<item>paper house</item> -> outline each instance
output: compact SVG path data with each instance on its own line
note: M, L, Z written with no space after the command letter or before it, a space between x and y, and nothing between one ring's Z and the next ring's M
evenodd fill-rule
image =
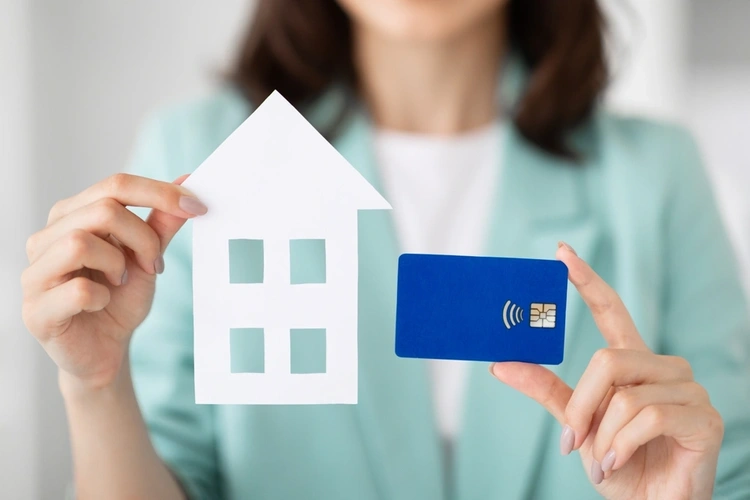
M193 221L194 353L196 403L217 404L294 404L357 403L357 370L358 246L357 211L364 209L391 209L389 203L276 91L192 174L185 185L209 207L209 213ZM292 283L290 271L290 250L297 242L321 242L325 253L325 277L318 283ZM325 367L320 373L291 373L291 345L292 331L303 336L307 331L325 334ZM230 367L231 352L230 331L248 331L260 336L264 360L262 371L253 373L234 373ZM230 281L229 246L238 242L251 242L262 249L262 277L249 284Z

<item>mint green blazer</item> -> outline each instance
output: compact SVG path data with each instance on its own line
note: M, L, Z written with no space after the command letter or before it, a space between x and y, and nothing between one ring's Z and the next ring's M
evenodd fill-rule
M394 319L397 258L400 252L389 211L364 211L359 213L359 403L355 405L309 406L215 406L194 404L190 222L177 236L165 254L166 272L159 277L153 309L132 340L131 364L139 402L156 449L193 498L259 499L441 500L598 498L577 456L559 456L559 426L540 405L493 379L485 362L472 364L465 396L462 425L451 464L444 464L436 429L425 361L396 358L394 351ZM587 157L582 167L544 154L525 141L510 124L502 134L502 165L491 230L485 249L487 255L553 258L558 240L569 242L621 295L647 343L654 351L686 357L725 420L726 432L718 470L716 498L750 498L750 324L733 256L695 146L688 134L677 127L610 115L600 110L574 138ZM250 114L250 105L230 89L156 115L141 137L131 172L168 181L193 170ZM554 371L573 387L596 350L606 346L579 294L570 286L565 359ZM333 144L379 191L383 192L371 149L371 125L365 112L354 112ZM307 116L317 126L330 117L334 89Z

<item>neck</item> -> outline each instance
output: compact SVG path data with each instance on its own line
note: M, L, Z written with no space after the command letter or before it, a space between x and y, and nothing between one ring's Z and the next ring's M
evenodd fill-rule
M502 19L499 14L453 39L436 42L413 42L395 41L362 26L354 26L354 52L359 78L360 89L376 125L383 128L419 133L438 134L456 134L488 124L495 119L497 112L496 86L505 42Z

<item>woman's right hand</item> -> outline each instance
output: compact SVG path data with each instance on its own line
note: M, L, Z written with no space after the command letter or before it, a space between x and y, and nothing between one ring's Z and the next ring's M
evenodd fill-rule
M106 387L115 381L125 360L132 332L145 319L153 300L156 276L164 270L163 252L175 234L189 218L205 214L207 209L195 196L179 185L188 177L183 175L172 184L125 174L117 174L72 197L58 202L50 211L47 226L28 239L27 252L30 264L22 275L24 323L59 367L62 378L69 379L91 390ZM128 210L127 206L149 207L153 209L145 221Z

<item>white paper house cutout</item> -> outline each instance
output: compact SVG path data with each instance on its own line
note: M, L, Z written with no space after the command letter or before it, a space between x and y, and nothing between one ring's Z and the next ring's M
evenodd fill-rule
M390 204L276 91L254 111L184 183L210 208L208 214L193 220L194 354L196 404L294 404L357 403L358 386L357 325L358 259L357 211L364 209L390 209ZM290 328L326 329L326 373L292 374L290 368ZM290 284L290 243L291 239L325 239L326 282L319 284ZM264 328L265 369L263 373L230 373L230 332L232 328ZM234 239L264 240L263 283L230 284L228 241Z

